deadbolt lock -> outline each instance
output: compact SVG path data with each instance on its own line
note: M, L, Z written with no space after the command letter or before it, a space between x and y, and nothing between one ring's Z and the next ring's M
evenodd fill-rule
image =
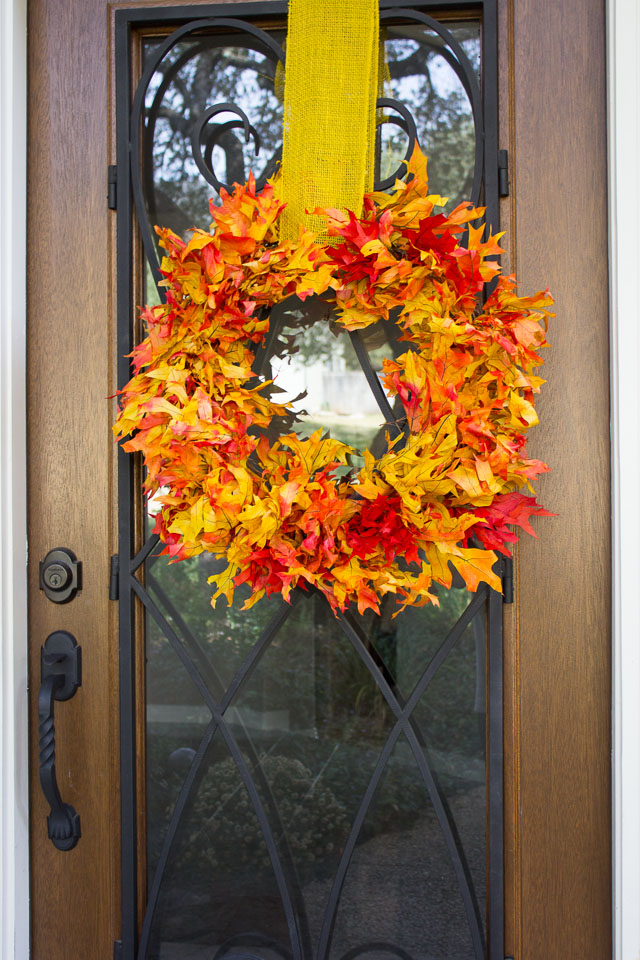
M56 603L65 603L70 601L81 588L81 563L72 551L66 548L55 548L49 552L40 564L40 589L43 590L48 599Z

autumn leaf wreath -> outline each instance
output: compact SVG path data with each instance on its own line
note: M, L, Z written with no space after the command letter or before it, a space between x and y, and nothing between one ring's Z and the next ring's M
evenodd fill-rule
M223 594L231 604L235 588L247 582L252 590L245 607L276 591L287 599L295 586L320 590L335 611L353 604L378 611L381 597L394 593L400 607L438 602L431 584L451 585L453 567L472 591L483 581L500 590L493 568L497 551L507 555L517 526L533 534L529 517L547 512L519 490L548 467L526 455L525 432L538 421L532 400L544 381L536 375L552 299L547 290L530 297L516 296L514 277L500 277L484 304L479 294L498 273L499 235L483 240L482 210L463 202L448 214L438 211L446 201L428 193L426 158L416 148L405 181L397 181L391 193L366 194L362 217L324 209L330 243L302 230L296 243L279 243L278 220L283 207L271 182L257 193L253 177L211 209L213 233L195 228L188 243L167 229L156 228L166 255L161 263L167 302L142 310L149 334L132 353L134 376L123 389L115 431L127 451L142 451L146 472L146 493L160 505L154 529L176 561L207 551L227 561L225 569L209 579L215 586L212 604ZM266 433L273 420L291 412L287 405L274 402L264 382L257 382L251 367L269 332L269 310L292 294L301 299L320 295L333 306L333 322L351 332L391 318L408 348L397 358L384 360L381 378L389 398L399 398L404 413L399 437L387 436L386 451L378 460L367 450L360 470L350 465L355 449L317 430L307 437L291 432L270 441Z

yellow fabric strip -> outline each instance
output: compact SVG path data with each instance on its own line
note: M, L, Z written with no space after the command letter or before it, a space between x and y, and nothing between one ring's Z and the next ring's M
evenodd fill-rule
M375 104L378 91L379 35L378 0L290 0L286 56L282 175L280 192L287 205L281 219L281 241L296 241L299 223L314 231L321 231L321 220L304 211L322 207L332 207L361 214L363 193L373 188L375 135Z

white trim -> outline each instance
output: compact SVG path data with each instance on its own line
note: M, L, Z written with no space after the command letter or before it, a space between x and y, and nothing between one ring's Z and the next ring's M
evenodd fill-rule
M613 891L615 960L639 960L640 956L640 237L640 5L637 0L608 0L608 74L611 354L613 598Z
M26 287L26 0L1 0L0 5L0 257L2 284L0 327L0 689L1 704L0 775L0 954L3 960L28 960L29 948L27 673L26 542L26 401L25 397Z

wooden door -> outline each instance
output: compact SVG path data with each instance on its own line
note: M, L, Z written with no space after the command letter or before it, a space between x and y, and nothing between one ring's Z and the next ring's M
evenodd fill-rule
M501 204L501 219L508 231L507 270L516 270L524 292L548 283L558 301L539 427L531 442L532 453L549 461L554 471L539 484L540 499L559 516L540 525L541 540L522 543L516 561L516 603L505 619L505 953L519 959L604 957L610 954L609 495L604 13L602 0L588 0L578 20L570 4L547 5L540 0L505 0L499 6L500 147L509 150L511 189ZM118 551L115 453L110 436L116 378L114 214L107 209L108 165L115 162L113 5L100 0L33 0L29 13L29 510L31 689L32 956L38 960L109 959L121 934L119 675L117 603L109 598L110 557ZM40 682L40 649L48 634L68 630L82 647L82 685L71 700L55 704L57 768L61 797L79 812L82 836L72 851L58 851L46 835L46 807L38 781L37 699ZM82 589L68 605L53 604L39 588L39 562L54 547L69 547L82 563Z
M513 657L510 719L512 762L504 784L514 817L511 837L514 867L513 954L525 958L610 956L610 564L609 429L606 213L605 6L597 2L582 5L578 24L573 4L539 4L534 0L517 0L502 16L511 27L502 38L503 101L510 104L508 135L513 145L512 192L503 221L509 231L511 264L525 290L542 270L555 295L557 316L550 333L553 344L545 371L548 381L540 408L541 424L531 448L547 457L554 470L539 485L539 492L558 517L546 526L541 540L521 543L517 561L518 603L507 648ZM581 257L573 243L579 234L592 252Z

